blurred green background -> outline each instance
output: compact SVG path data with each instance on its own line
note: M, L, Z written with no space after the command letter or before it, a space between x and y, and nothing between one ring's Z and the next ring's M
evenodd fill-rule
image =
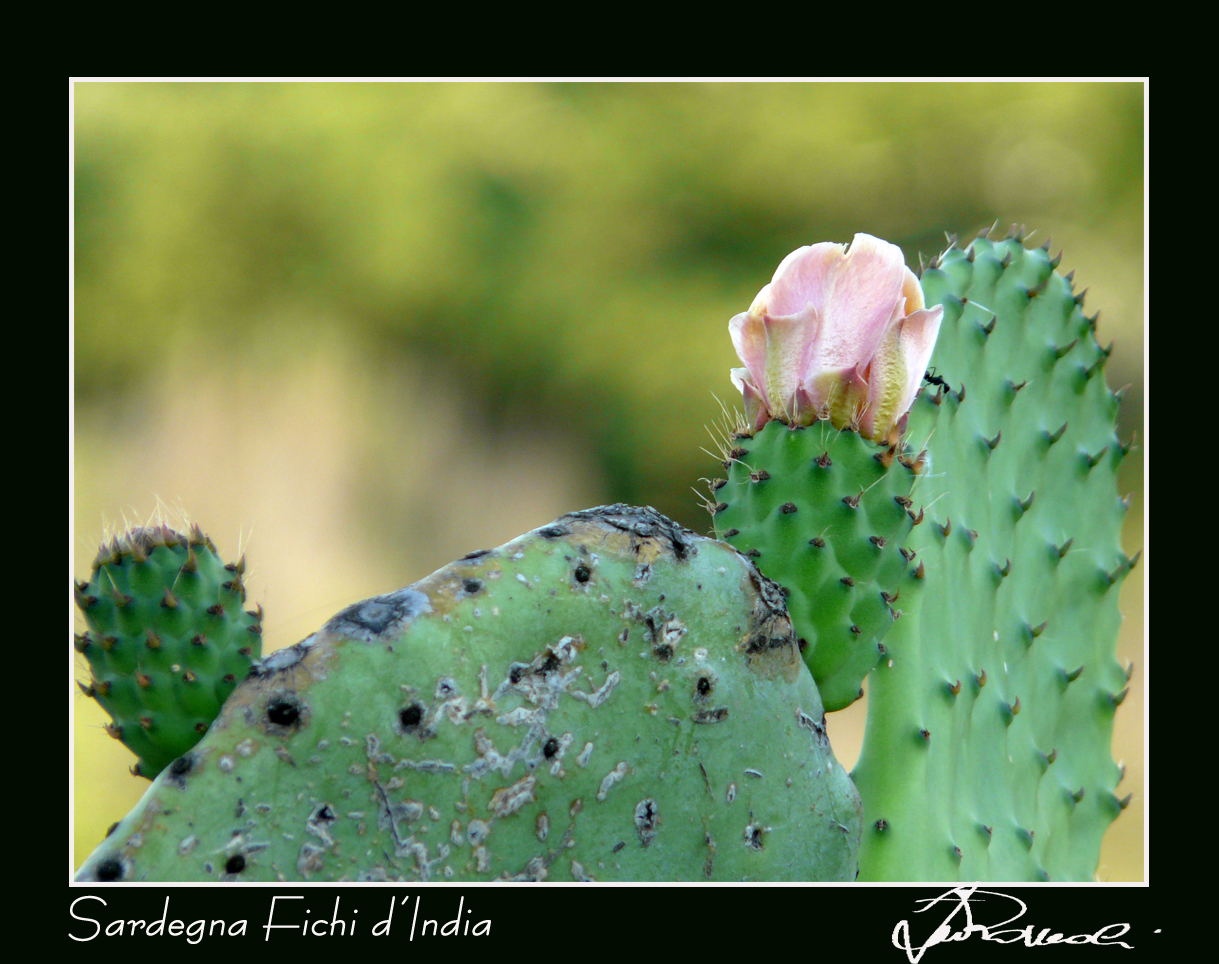
M160 511L171 521L198 520L228 557L248 553L251 599L266 606L265 649L296 643L349 602L409 584L470 550L498 545L567 511L613 501L650 504L702 533L710 524L691 487L718 474L706 428L734 398L728 326L795 246L867 232L901 245L911 265L943 248L945 229L969 237L998 218L1050 235L1101 317L1099 339L1118 343L1106 371L1113 388L1131 382L1121 416L1121 437L1143 432L1144 94L1142 84L126 84L75 85L74 574L83 579L102 536ZM1138 566L1123 588L1122 658L1135 661L1133 689L1117 718L1114 757L1126 761L1133 804L1107 835L1099 879L1144 880L1144 566ZM148 784L125 773L134 758L100 729L106 717L74 689L74 860L78 865ZM850 767L862 741L863 702L829 719L836 753ZM1123 542L1128 553L1143 546L1142 450L1128 458L1123 485L1136 493ZM86 664L74 656L74 677L87 678Z

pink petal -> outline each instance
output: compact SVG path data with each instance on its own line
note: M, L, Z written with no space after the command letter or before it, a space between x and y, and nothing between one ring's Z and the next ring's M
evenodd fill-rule
M901 350L900 323L891 329L873 357L868 372L868 393L865 407L859 420L860 434L878 441L887 435L898 415L898 405L908 376Z
M825 294L829 287L831 276L843 260L845 245L822 242L817 244L800 248L788 255L777 268L772 281L755 300L755 304L765 296L764 309L775 315L796 314L802 311L812 302L821 312L825 303Z
M905 313L909 315L925 307L924 297L920 282L914 273L907 266L903 280L902 293L906 299L905 308Z
M860 421L861 433L881 442L909 409L919 389L937 337L943 313L942 305L931 309L920 309L907 316L892 328L872 359L868 374L869 390L867 407Z
M810 305L797 314L777 316L768 313L763 316L767 339L767 357L765 369L765 392L773 415L782 415L787 421L794 421L797 415L797 392L801 388L802 378L815 343L819 327L819 320L815 307Z
M822 376L824 384L832 386L823 404L833 425L840 427L857 424L868 406L869 387L865 377L865 366L858 366L840 372L828 373Z
M742 394L744 401L747 420L753 431L757 431L770 419L770 413L763 397L756 387L748 369L742 368L735 368L730 371L730 376L733 384Z
M767 354L767 343L765 326L760 315L751 311L741 313L733 317L729 323L729 331L736 353L752 376L755 389L765 384L765 370Z
M822 328L812 365L819 370L840 370L866 363L876 351L894 320L894 309L901 296L907 270L900 248L865 234L856 234L848 252L830 273L822 304Z
M904 414L911 406L921 384L935 346L943 315L943 305L937 305L930 309L921 309L908 314L901 324L900 336L901 350L908 369L908 375L898 403L898 414Z

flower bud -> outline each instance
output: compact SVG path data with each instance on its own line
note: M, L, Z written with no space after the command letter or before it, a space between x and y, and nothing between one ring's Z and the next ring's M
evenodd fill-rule
M826 242L800 248L786 257L748 310L731 319L729 329L736 352L746 367L731 370L733 384L742 392L751 429L758 430L772 417L794 426L828 418L836 428L853 428L872 440L883 441L904 424L904 417L918 392L944 313L941 305L927 310L918 280L905 265L900 248L865 234L857 234L848 250L842 245Z

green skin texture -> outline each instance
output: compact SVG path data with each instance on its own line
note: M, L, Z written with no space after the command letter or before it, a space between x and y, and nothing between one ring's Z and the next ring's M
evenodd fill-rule
M571 514L497 549L460 560L407 590L354 605L300 645L268 656L259 673L240 685L198 747L162 774L137 806L81 868L78 879L167 880L854 880L861 809L854 787L830 751L818 691L800 657L780 590L734 549L681 529L653 511L617 506Z
M882 640L901 613L897 585L910 564L901 552L915 519L907 506L915 474L912 467L852 431L838 431L825 421L793 430L773 420L754 436L738 435L733 456L724 463L729 478L715 490L715 535L748 553L768 576L788 588L787 605L804 654L828 711L840 709L860 698L862 680L886 652Z
M238 564L225 565L208 539L196 530L189 538L162 526L137 530L101 549L88 582L76 586L76 598L89 630L77 638L76 649L84 655L92 672L90 684L81 688L101 705L114 722L107 729L139 758L132 772L150 779L197 743L261 651L260 615L242 610L245 594Z
M1025 250L1018 237L996 243L980 238L966 251L949 249L921 278L928 305L944 304L944 318L931 364L951 390L925 386L909 415L905 455L891 460L887 479L869 488L853 518L838 498L842 490L864 487L884 470L875 459L887 449L819 423L798 432L772 421L755 437L734 439L747 453L729 465L729 482L717 491L716 531L753 556L764 573L788 587L794 629L811 642L804 652L831 710L843 704L871 669L865 743L853 776L865 805L860 880L1090 880L1096 871L1103 832L1124 806L1114 792L1122 774L1110 755L1114 714L1129 679L1116 659L1118 585L1132 565L1118 545L1125 504L1117 498L1115 474L1124 450L1113 433L1118 401L1101 374L1105 357L1077 298L1044 249ZM855 577L852 600L889 593L902 618L862 625L857 659L825 654L823 640L843 640L840 570ZM903 533L911 564L861 571L861 532L883 528L882 516ZM892 512L892 498L904 494L913 500L905 522ZM827 439L833 467L822 469L812 459ZM822 534L827 547L814 551L805 543L812 533ZM800 511L784 515L779 506L791 499ZM885 650L878 663L865 648L872 644Z
M930 460L913 490L927 517L909 538L926 578L902 580L903 615L885 639L890 656L872 673L864 748L853 775L866 807L860 878L871 880L1092 880L1098 865L1102 834L1123 807L1114 792L1122 775L1110 752L1115 710L1125 696L1129 676L1116 659L1119 584L1134 563L1119 548L1125 505L1116 494L1116 471L1125 451L1113 432L1120 399L1104 384L1102 351L1068 279L1058 275L1045 249L1025 249L1018 237L995 243L980 237L966 251L950 250L921 279L928 304L943 304L946 312L931 364L953 389L939 398L925 389L909 414L909 439L926 445Z

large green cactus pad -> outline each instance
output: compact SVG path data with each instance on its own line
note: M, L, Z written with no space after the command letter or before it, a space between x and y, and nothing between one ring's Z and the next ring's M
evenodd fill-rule
M472 554L405 590L354 605L299 645L273 654L234 693L203 741L168 768L80 871L82 880L491 879L704 880L855 879L860 810L854 787L829 750L819 692L800 658L780 591L734 549L683 530L652 510L616 506L567 515L496 550Z
M886 637L887 656L871 675L866 740L854 775L866 808L861 880L1091 879L1098 864L1101 836L1123 806L1114 792L1121 775L1109 752L1114 714L1126 693L1127 674L1116 660L1117 586L1132 564L1118 545L1124 506L1116 494L1115 471L1125 450L1113 433L1118 401L1101 374L1106 356L1078 297L1044 249L1028 249L1014 236L997 244L980 237L966 251L951 249L921 278L928 304L943 303L946 314L931 364L949 387L924 388L909 417L910 440L927 446L928 462L913 488L914 508L927 518L908 538L925 578L902 577L902 616Z

